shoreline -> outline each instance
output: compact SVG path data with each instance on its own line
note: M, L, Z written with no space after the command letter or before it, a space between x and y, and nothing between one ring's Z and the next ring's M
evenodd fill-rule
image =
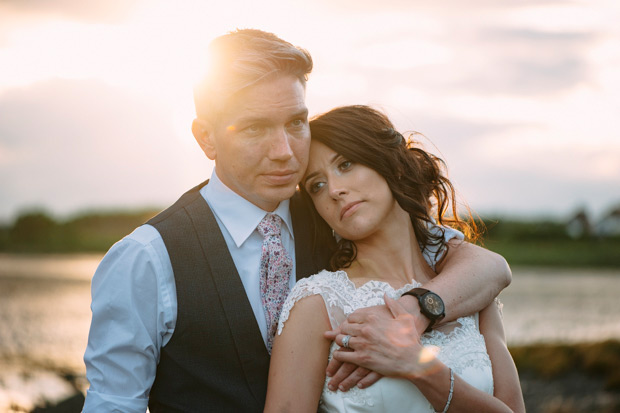
M509 347L518 368L527 411L531 413L575 413L584 411L611 412L620 411L620 340L608 340L590 343L562 344L543 343L539 345L532 345ZM55 409L64 409L52 411L80 412L88 386L84 370L21 358L0 359L0 411L35 411L41 413Z

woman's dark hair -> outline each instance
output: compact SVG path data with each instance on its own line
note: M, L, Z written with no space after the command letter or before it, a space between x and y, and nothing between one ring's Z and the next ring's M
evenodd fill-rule
M432 233L427 225L435 222L440 225L450 225L463 231L469 240L476 240L480 234L473 219L469 219L469 223L460 219L456 210L455 191L450 181L444 174L445 164L441 159L423 150L418 142L410 140L414 133L406 140L400 133L396 131L387 116L367 106L356 105L336 108L310 120L311 139L322 143L348 160L364 165L378 172L386 181L399 206L409 213L417 240L422 248L428 245L438 246L437 254L447 248L443 235L443 230L438 234ZM330 261L332 269L347 268L356 257L355 243L341 238ZM301 188L305 198L310 196ZM468 218L472 217L468 209Z

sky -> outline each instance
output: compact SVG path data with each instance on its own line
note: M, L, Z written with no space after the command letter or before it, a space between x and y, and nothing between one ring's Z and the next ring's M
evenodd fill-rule
M414 131L422 133L425 148L443 158L461 199L481 216L548 217L566 220L583 207L595 221L620 203L620 3L614 0L446 0L439 2L412 0L215 1L111 0L0 0L0 221L9 222L25 210L44 210L60 218L87 211L167 207L185 191L210 176L213 166L195 142L190 128L194 113L191 87L199 78L209 40L237 28L258 28L275 34L310 51L316 64L307 84L307 102L311 116L346 104L368 104L386 112L401 132Z

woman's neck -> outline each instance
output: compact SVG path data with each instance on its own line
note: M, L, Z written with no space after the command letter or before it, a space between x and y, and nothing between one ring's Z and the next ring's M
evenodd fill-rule
M356 258L346 270L349 277L354 282L359 285L371 280L377 280L384 281L397 288L409 283L414 279L419 282L423 283L434 277L434 273L423 258L408 214L399 208L400 212L396 214L395 218L390 220L387 226L376 232L371 236L364 239L355 241L357 252Z

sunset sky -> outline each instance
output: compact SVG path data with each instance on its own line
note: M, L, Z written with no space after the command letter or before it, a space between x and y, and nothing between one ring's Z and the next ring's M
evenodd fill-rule
M464 200L480 215L543 216L567 218L579 208L586 208L596 219L620 202L620 3L616 0L456 0L434 1L404 0L171 1L151 0L0 0L0 221L11 221L23 209L42 208L59 217L90 210L168 206L185 190L209 177L212 167L192 137L190 127L193 116L192 86L201 72L206 47L211 39L239 27L264 29L310 51L316 64L307 86L307 102L312 115L344 104L370 104L387 112L401 131L417 130L428 138L424 146L447 160L450 175Z

